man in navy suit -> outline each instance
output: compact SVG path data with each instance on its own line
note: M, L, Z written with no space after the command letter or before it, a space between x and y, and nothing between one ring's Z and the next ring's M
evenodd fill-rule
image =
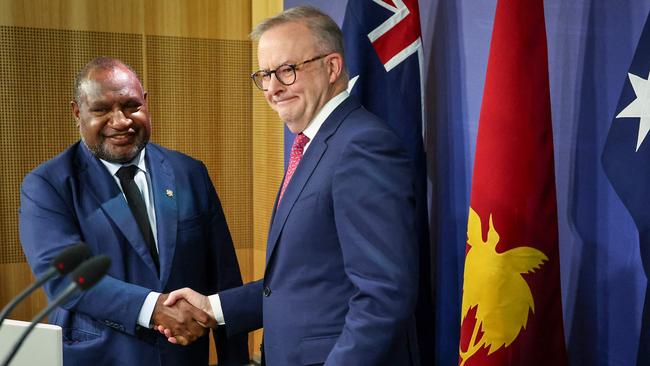
M51 314L49 321L63 328L65 365L207 365L209 346L204 326L212 320L202 311L184 301L173 307L162 306L168 291L188 286L204 293L214 293L241 285L241 278L235 253L220 202L205 167L200 161L149 142L151 128L146 95L135 72L121 61L101 56L88 63L77 76L72 110L82 139L59 155L39 166L26 176L21 188L20 233L23 248L33 272L38 276L46 270L53 257L67 245L80 241L86 242L93 253L109 255L112 263L107 276L92 289L76 297ZM248 362L247 334L227 335L215 334L220 365L242 365ZM163 324L195 342L189 348L173 345L151 328L154 324ZM66 284L66 280L55 280L46 285L46 294L52 299ZM131 176L123 177L121 171L130 171Z
M268 103L296 136L289 163L273 214L267 245L266 267L264 279L206 297L187 289L171 292L167 305L182 297L213 315L229 335L244 333L264 326L263 355L267 364L273 366L325 364L332 365L410 365L419 363L413 331L413 318L418 280L418 267L414 210L414 168L399 139L385 123L364 109L355 98L347 94L348 77L345 70L341 31L331 18L312 7L298 7L286 11L258 25L253 32L253 38L258 40L258 60L261 70L252 75L255 85L262 90ZM160 327L173 342L187 343L184 338Z

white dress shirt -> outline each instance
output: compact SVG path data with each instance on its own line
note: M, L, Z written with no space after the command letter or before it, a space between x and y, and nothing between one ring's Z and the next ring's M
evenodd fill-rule
M145 158L146 147L130 162L123 164L110 162L100 159L100 160L112 175L118 186L123 192L119 179L116 175L117 171L123 166L130 165L136 165L139 169L134 178L134 180L143 197L146 207L149 220L157 251L158 251L157 230L155 213L153 197L150 193L151 179L146 167ZM151 328L150 324L155 305L160 293L151 291L147 296L140 310L137 322L142 327ZM125 201L127 197L123 194Z
M306 128L301 132L310 139L303 149L303 154L305 153L324 122L339 105L348 98L349 94L346 90L338 94L328 101L315 116L313 120L309 122ZM220 326L225 324L225 320L222 309L219 296L218 294L208 296L209 301L217 322Z

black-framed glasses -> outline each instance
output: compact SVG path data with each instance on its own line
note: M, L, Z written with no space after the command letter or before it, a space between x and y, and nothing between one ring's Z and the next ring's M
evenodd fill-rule
M259 70L251 74L251 78L256 86L263 91L267 91L271 80L272 74L274 74L279 82L286 86L292 85L296 80L296 71L299 67L311 62L321 59L329 55L328 53L294 64L284 64L273 70Z

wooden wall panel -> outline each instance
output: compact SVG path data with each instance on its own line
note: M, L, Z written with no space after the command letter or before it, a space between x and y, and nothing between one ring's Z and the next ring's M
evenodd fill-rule
M0 264L0 300L0 308L4 307L11 299L36 280L31 273L31 271L26 261L21 263L8 263ZM10 318L24 320L29 320L35 316L40 311L47 306L47 300L43 290L39 289L24 301L17 306L11 313Z
M247 62L241 62L251 58L250 41L187 38L183 37L147 36L148 95L153 127L152 139L166 146L171 146L201 160L206 164L222 202L236 248L252 248L252 138L250 89Z
M253 235L252 276L256 279L262 278L264 274L268 228L274 203L282 178L284 168L283 155L284 124L266 102L261 91L256 88L249 79L252 94L253 152L253 200L254 204L253 219ZM284 6L282 0L252 0L251 22L253 27L264 19L273 16L282 11ZM260 357L259 346L262 340L262 330L253 333L249 341L253 343L254 357ZM250 66L251 72L259 69L257 59L257 44L252 44L253 51Z
M149 93L154 129L152 139L170 148L183 151L204 161L219 192L236 245L237 254L245 282L257 279L263 275L266 238L272 205L283 171L282 150L283 124L269 108L248 77L257 64L253 57L254 45L247 39L253 24L282 10L282 0L0 0L0 94L0 133L7 138L0 145L0 159L3 163L3 172L0 176L0 242L0 305L4 305L33 279L22 254L18 239L17 216L20 180L29 170L58 153L79 138L68 106L72 95L73 76L84 63L98 55L115 56L130 64L140 75ZM45 297L40 291L16 310L12 317L27 320L45 306ZM259 331L251 340L251 349L259 356Z
M1 0L0 5L0 25L39 28L60 29L120 33L134 33L141 34L144 28L143 0L113 0L109 1L103 0Z
M176 36L185 37L238 40L247 41L250 30L250 22L251 4L250 0L195 0L191 1L183 0L145 0L145 32L149 35Z
M237 249L237 253L245 282L263 277L267 231L273 204L283 172L283 125L248 78L249 73L257 68L255 47L248 39L252 25L283 10L282 0L240 0L226 1L204 0L11 0L0 0L0 65L3 71L0 77L0 134L11 137L0 144L0 158L6 166L0 178L3 189L0 194L0 303L4 304L33 279L19 247L17 226L18 190L23 176L39 163L53 156L79 138L67 103L72 98L72 82L74 74L85 62L98 55L116 56L131 65L141 76L149 93L154 129L152 139L168 147L183 151L204 161L221 197ZM41 291L16 310L13 317L27 320L46 304ZM259 356L260 331L251 338L251 350Z
M97 55L113 55L127 62L140 74L143 70L141 35L100 32L86 32L37 28L13 27L0 25L0 70L0 96L0 134L5 137L0 145L0 160L3 166L0 176L0 227L0 263L15 263L24 261L18 237L18 212L20 183L26 173L42 162L61 152L71 144L79 139L69 103L72 98L74 74L89 60Z

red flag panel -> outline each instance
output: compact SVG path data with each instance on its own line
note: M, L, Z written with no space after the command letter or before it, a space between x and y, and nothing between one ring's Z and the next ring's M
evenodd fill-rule
M567 365L563 330L559 269L557 214L546 38L542 0L498 0L479 124L468 225L468 236L463 293L460 353L459 365Z

